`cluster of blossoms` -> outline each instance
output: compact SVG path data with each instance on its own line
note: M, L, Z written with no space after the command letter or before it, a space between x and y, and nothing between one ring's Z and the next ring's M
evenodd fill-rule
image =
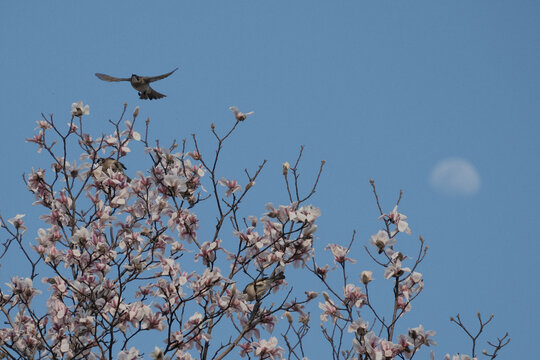
M362 271L358 283L348 282L348 267L358 262L350 255L353 242L347 247L336 244L328 244L325 249L331 252L335 267L314 265L311 270L323 281L327 288L323 293L324 301L318 304L322 312L320 316L323 334L332 346L344 343L345 329L351 336L351 344L348 350L343 350L344 359L377 359L412 358L421 347L434 345L434 331L424 331L422 325L409 330L408 334L401 334L395 337L394 332L397 321L401 319L405 313L411 310L411 302L423 290L423 281L420 273L402 265L403 261L408 260L407 256L395 249L397 245L396 235L400 233L411 234L408 224L404 220L408 217L397 212L397 205L391 213L381 215L378 219L383 220L386 228L371 236L370 243L382 259L378 260L370 253L375 262L384 269L384 278L392 280L394 299L393 313L389 320L370 302L369 291L370 284L373 280L373 270ZM336 270L341 270L344 284L342 293L338 293L332 285L330 274ZM420 237L420 256L411 262L414 270L422 261L426 249ZM386 336L377 335L371 329L376 326L382 328ZM361 317L370 315L375 317L375 323L370 324ZM332 326L327 329L325 323L331 319Z
M291 357L307 359L300 344L309 329L310 315L306 308L319 294L299 285L291 286L284 280L292 271L306 269L318 278L325 289L319 306L322 331L337 359L377 359L412 358L421 347L434 345L434 331L425 331L421 325L394 337L395 325L411 307L411 303L423 289L422 275L416 271L427 250L421 237L419 257L412 260L395 248L397 234L411 234L405 215L397 212L397 206L388 214L380 214L386 228L371 236L370 242L382 260L375 260L394 287L394 313L387 321L370 302L369 287L373 279L373 270L362 271L358 282L348 281L347 268L358 261L351 256L351 245L328 244L325 249L331 253L335 265L317 265L315 250L320 209L304 203L311 196L299 197L296 168L285 162L282 167L291 203L278 206L268 203L261 217L239 215L239 205L255 181L264 164L241 185L241 181L217 176L216 165L222 143L253 112L243 113L231 106L237 124L222 138L211 125L219 144L214 159L204 159L194 136L195 151L175 151L177 143L167 148L149 145L134 128L140 110L136 107L132 120L113 122L113 134L95 138L83 132L83 117L89 115L89 105L72 103L71 118L65 135L51 117L38 121L38 134L28 140L52 158L51 170L33 168L26 180L27 187L35 196L34 204L46 210L40 218L46 225L38 230L32 253L27 251L22 240L26 230L22 214L0 224L20 246L32 269L28 278L13 277L4 291L0 289L0 306L6 327L0 329L0 358L75 358L98 359L115 357L122 360L142 359L145 355L136 339L148 331L160 332L164 341L149 354L152 359L223 359L234 351L242 357L276 360ZM131 143L142 144L150 163L147 173L138 172L130 179L123 163L131 152ZM218 215L211 227L193 211L203 201L215 202ZM36 303L42 292L36 288L39 267L47 297L42 315ZM279 313L288 323L281 347L273 331L279 324ZM361 315L367 311L384 331L377 335ZM83 151L77 162L68 155L73 138ZM343 287L333 282L331 274L338 269L342 270ZM296 194L291 195L288 178L292 173ZM467 356L447 356L445 360L469 360ZM215 227L213 235L202 234L202 229ZM54 145L60 141L62 154L55 153ZM288 339L291 332L297 339L296 346ZM346 343L350 346L340 353L336 350ZM412 261L410 267L402 266L405 261ZM208 192L201 184L208 181ZM334 330L326 329L329 320ZM217 335L227 332L223 340Z
M263 270L275 265L285 266L290 263L297 268L305 265L310 258L313 246L313 236L317 228L314 223L320 215L320 210L310 205L298 208L298 203L293 203L287 206L280 206L276 209L270 202L266 207L266 216L259 219L264 233L260 234L256 231L257 219L251 218L251 226L244 231L235 231L235 236L237 236L245 248L245 255L235 258L240 267L253 260L258 269Z
M51 117L38 121L39 134L28 141L38 144L38 151L46 150L53 160L51 175L44 169L32 170L26 185L35 197L35 204L47 209L41 218L47 226L40 229L33 248L37 256L32 265L45 264L51 276L42 279L49 286L46 315L38 316L31 303L38 291L33 286L34 273L31 278L13 278L7 293L2 293L2 301L10 327L0 330L2 345L21 356L50 355L57 357L99 359L118 343L122 349L117 358L136 359L141 357L139 348L128 346L137 333L154 330L167 333L163 353L183 359L191 358L190 350L203 351L209 344L215 327L222 316L238 324L240 338L248 342L232 341L222 352L227 353L236 348L242 353L251 353L260 358L279 358L283 351L275 337L265 340L261 338L261 329L271 332L278 320L274 314L286 308L302 313L303 304L293 301L284 303L278 308L259 309L244 292L237 290L236 274L252 272L253 280L271 268L305 264L310 257L319 209L309 206L299 207L297 203L275 209L268 204L266 215L259 220L251 216L252 227L233 230L241 246L237 251L226 250L217 234L213 240L200 242L197 236L201 220L191 211L206 195L200 182L209 170L198 151L173 153L173 148L151 147L144 141L145 150L151 161L151 168L146 174L139 172L132 180L125 172L126 168L120 161L131 152L130 142L143 140L134 129L138 108L134 112L133 121L124 121L124 130L116 122L113 134L94 139L83 131L82 117L89 114L89 106L74 102L67 132L64 136ZM55 155L48 133L54 130L65 144L74 137L83 151L79 161L68 160L68 154ZM244 192L236 180L216 179L212 172L212 187L216 189L215 198L219 197L217 185L225 186L224 197L246 192L255 182L250 178ZM22 237L26 229L21 214L8 221ZM218 266L220 262L230 265L230 272L224 275ZM236 121L242 121L252 113L242 114L235 109ZM262 236L257 235L257 223L262 224ZM276 282L272 289L276 292L280 285ZM194 310L204 304L203 312ZM202 259L202 269L195 264ZM191 264L187 261L190 253L193 260Z

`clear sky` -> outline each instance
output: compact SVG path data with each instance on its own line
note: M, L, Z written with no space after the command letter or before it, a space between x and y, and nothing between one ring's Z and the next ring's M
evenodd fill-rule
M31 206L33 200L21 180L21 174L44 164L35 147L23 141L32 134L41 111L67 123L72 102L82 100L92 107L87 129L98 135L107 128L107 119L117 119L125 102L140 106L141 118L152 117L151 137L167 142L199 134L204 146L211 150L210 123L223 130L233 121L228 106L235 105L244 111L256 111L229 142L221 169L223 176L241 178L244 166L252 169L263 159L270 160L245 211L260 216L265 202L286 203L281 180L281 162L294 160L300 145L306 145L303 174L310 180L322 159L328 161L313 203L322 209L317 241L347 243L354 228L359 232L355 255L365 268L372 266L361 247L380 227L368 180L375 179L386 210L391 211L399 189L405 190L400 210L408 215L414 237L422 233L431 250L420 271L424 273L427 287L404 322L406 328L420 324L437 331L437 359L447 352L470 352L470 346L449 317L458 312L473 325L476 311L496 316L487 332L489 340L508 332L513 340L501 358L530 359L531 346L537 343L539 315L538 255L540 250L537 230L540 195L540 70L540 3L536 1L303 1L206 1L202 2L98 1L89 2L1 1L0 6L0 67L4 83L0 88L1 177L0 212L7 218L26 212L30 241L40 225ZM127 83L104 83L94 76L95 71L119 76L160 74L181 67L174 75L154 86L169 97L154 102L140 100ZM128 171L145 168L150 163L135 156L127 161ZM313 317L313 331L318 331L318 317ZM322 340L313 346L327 347Z

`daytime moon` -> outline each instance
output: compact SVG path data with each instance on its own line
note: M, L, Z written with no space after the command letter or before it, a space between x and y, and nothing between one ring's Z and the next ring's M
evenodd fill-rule
M430 183L433 188L446 195L459 195L463 196L474 195L480 188L480 177L475 167L467 160L460 158L450 158L439 161L433 168L430 175Z

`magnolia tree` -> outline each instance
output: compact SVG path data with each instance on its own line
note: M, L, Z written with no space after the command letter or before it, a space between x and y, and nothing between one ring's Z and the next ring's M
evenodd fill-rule
M400 251L400 237L411 234L406 216L398 212L401 194L391 212L383 210L373 180L371 184L382 229L375 231L365 249L373 262L370 270L354 272L350 250L356 236L342 244L330 244L317 236L317 223L322 212L309 203L324 167L324 160L309 189L300 188L298 170L302 149L293 165L284 162L282 170L288 203L278 206L267 204L251 214L240 208L265 166L265 161L233 180L220 177L218 166L224 145L251 113L243 113L232 107L235 122L223 133L210 126L217 144L214 152L204 153L193 134L192 139L166 147L148 140L149 119L142 137L136 130L138 106L130 120L125 120L126 104L119 121L111 121L111 134L94 138L82 130L90 107L74 102L68 127L45 115L38 123L37 134L28 140L51 160L51 169L33 169L24 179L35 198L34 205L43 208L42 225L32 242L27 237L24 214L0 222L5 232L2 255L11 254L27 261L27 273L14 276L0 288L0 358L15 359L141 359L295 359L320 358L308 351L306 344L317 335L325 339L333 359L412 359L435 343L433 330L425 330L421 324L400 325L406 332L398 335L398 327L425 286L419 269L428 248L419 236L417 254L411 257ZM127 176L121 159L129 155L131 145L143 146L151 165L148 170ZM479 330L473 334L458 317L452 319L472 339L472 355L446 355L443 359L469 359L478 357L477 339L493 316L485 320L478 313ZM371 289L378 281L392 289L392 308L385 309L372 302ZM294 272L296 277L310 277L320 283L321 293L310 291L304 282L286 283L286 276ZM509 341L507 334L483 351L483 358L494 359ZM196 212L204 202L215 208L211 220L203 222ZM320 242L334 259L329 265L314 253ZM197 236L203 226L209 236ZM372 271L382 273L375 282ZM311 325L320 320L320 327Z

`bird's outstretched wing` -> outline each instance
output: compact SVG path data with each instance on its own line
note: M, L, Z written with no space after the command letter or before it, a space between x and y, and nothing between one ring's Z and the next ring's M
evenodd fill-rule
M179 69L177 68L172 71L168 73L157 76L149 77L144 77L142 78L148 82L148 83L163 79L169 76L175 72L175 71Z
M130 81L130 78L118 78L108 75L100 73L95 73L95 74L99 79L110 82L129 81Z

